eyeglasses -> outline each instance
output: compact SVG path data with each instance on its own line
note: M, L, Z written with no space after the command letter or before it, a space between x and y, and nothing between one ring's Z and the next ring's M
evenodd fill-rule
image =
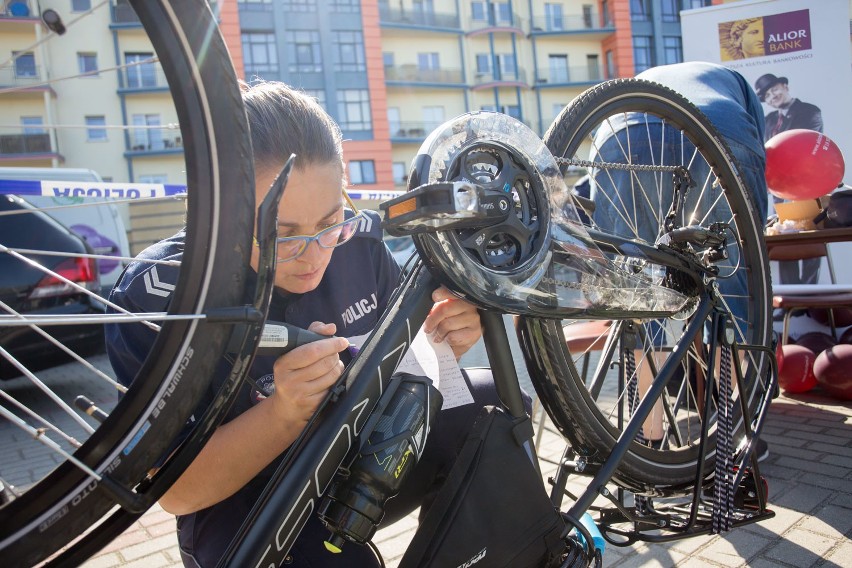
M279 263L294 260L303 254L313 240L321 247L328 249L335 248L349 241L356 232L363 215L354 204L344 190L342 194L346 202L356 214L352 217L309 236L305 235L277 238L277 255ZM254 244L258 244L256 238Z

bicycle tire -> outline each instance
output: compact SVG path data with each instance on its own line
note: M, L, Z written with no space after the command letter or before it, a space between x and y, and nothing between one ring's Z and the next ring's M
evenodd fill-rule
M718 182L723 190L719 202L700 216L703 225L722 216L723 200L730 208L736 265L730 259L719 276L742 277L748 290L747 314L734 316L737 343L761 346L769 345L771 330L767 255L762 237L762 225L730 151L707 118L685 98L663 86L635 79L609 81L588 90L560 113L543 138L554 156L588 158L588 144L598 127L605 128L615 116L636 112L662 119L662 126L648 126L655 121L645 121L645 130L670 128L676 136L682 135L697 148L690 170L697 166L696 161L705 159L709 168L707 180L697 180L699 194L709 182ZM611 416L627 397L627 387L615 393L616 403L601 394L607 387L591 387L577 371L576 363L583 354L569 354L562 321L522 318L518 327L524 352L543 379L533 381L548 413L579 455L599 464L608 456L621 432L620 422ZM632 441L612 480L637 493L658 495L694 486L697 467L703 462L688 426L680 442L670 442L674 430L683 429L681 413L697 390L690 379L707 350L698 347L694 337L680 337L679 345L693 345L678 363L684 369L675 391L674 378L662 397L674 414L664 419L667 441L661 449L654 449L642 441ZM745 386L750 411L756 411L769 384L768 367L764 353L746 355ZM602 349L595 375L611 384L615 379L604 368L611 363L626 365L624 351L615 349L609 355ZM646 333L641 342L644 362L653 357L657 367L669 356L668 346L655 345ZM718 414L714 412L709 419L711 429L703 459L704 471L712 474L715 455L715 422ZM638 198L627 198L618 215L636 215L623 223L639 225ZM681 325L671 318L657 321L659 328L647 327L648 321L640 329L676 330ZM743 420L736 404L735 438L742 435ZM620 236L648 240L636 231L622 227ZM629 148L622 152L623 163L631 163L638 154ZM601 181L597 198L618 199L606 193L607 181ZM670 391L687 393L685 399L672 405ZM656 225L650 238L657 238L664 230ZM691 414L700 420L700 412L696 407ZM723 302L735 300L722 293ZM642 129L643 119L638 119L636 128ZM664 219L658 213L657 220L661 225ZM660 192L662 202L669 195ZM603 150L596 147L597 159ZM698 198L693 213L699 211ZM625 324L614 322L614 329ZM654 373L653 365L644 363Z
M154 48L169 84L183 139L187 181L186 238L177 284L171 294L168 314L198 316L213 309L243 304L250 255L254 213L254 182L248 129L236 76L213 14L205 1L138 0L131 3ZM131 493L169 449L213 380L215 367L234 328L234 323L212 324L195 319L165 321L150 352L129 389L99 428L74 452L73 457L147 506L153 503L166 488L162 484L147 487L145 494ZM40 481L0 509L0 554L6 566L30 566L44 560L98 523L116 504L115 492L108 491L88 473L66 460ZM96 527L89 534L90 546L103 546ZM182 452L199 451L204 440L198 439L194 448L182 448Z

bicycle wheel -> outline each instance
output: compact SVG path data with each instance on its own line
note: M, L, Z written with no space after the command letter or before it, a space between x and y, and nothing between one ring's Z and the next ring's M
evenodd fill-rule
M625 266L694 299L689 308L670 318L618 320L595 340L586 337L584 352L569 353L565 340L571 340L575 322L522 318L519 329L526 354L541 379L534 382L549 414L579 455L594 463L604 462L647 387L669 358L677 358L675 373L617 469L613 480L636 493L658 495L695 485L696 467L703 462L707 474L712 473L716 452L718 411L713 403L706 412L705 392L717 393L720 387L720 365L707 363L721 352L704 336L714 313L727 314L739 346L768 346L770 337L768 265L758 218L737 166L726 145L700 111L680 95L660 85L634 80L616 80L592 88L563 110L545 134L545 143L557 158L568 159L573 175L590 174L595 205L591 224L602 231L652 246L673 229L692 225L724 227L727 258L709 259L705 248L693 243L682 251L697 261L718 267L718 277L699 285L685 283L675 271L639 258L623 260ZM745 349L740 361L744 374L743 389L733 383L734 443L742 439L744 421L739 403L746 400L751 413L759 412L770 382L765 353ZM673 201L673 171L660 171L662 165L687 167L695 184L667 220ZM696 318L695 305L704 294L717 298L716 307L690 337L683 330ZM578 373L576 363L588 353L598 360L585 378ZM700 432L706 425L709 435L703 456L699 454ZM717 281L719 294L712 295Z
M6 566L34 566L90 529L82 538L91 553L122 528L120 522L105 530L106 515L127 512L126 525L160 496L185 462L161 462L214 379L222 377L221 356L236 324L204 322L204 316L215 309L242 305L251 249L254 199L250 140L235 73L207 1L199 0L177 2L142 0L133 2L102 2L83 14L56 13L69 9L67 3L41 14L25 18L24 25L4 24L4 40L23 44L35 37L40 55L61 62L63 54L89 44L73 36L90 37L98 30L114 40L117 61L123 53L125 64L97 73L97 83L85 77L47 84L45 88L79 97L74 106L81 116L92 110L84 94L112 84L128 115L156 107L179 124L179 135L128 119L116 125L118 151L140 175L162 165L185 175L185 240L179 262L151 264L145 275L147 290L168 304L168 315L97 309L107 298L96 293L95 262L129 262L100 252L92 238L81 250L79 237L13 196L4 199L24 213L14 218L31 217L79 244L54 250L23 250L12 235L2 248L3 263L19 275L38 270L49 285L28 298L30 309L16 309L5 295L0 323L2 358L22 376L1 382L0 437L4 457L0 477L15 489L12 501L0 500L0 556ZM89 357L93 345L79 339L101 334L104 323L152 327L157 337L126 393L116 381L104 355ZM25 331L40 342L52 335L51 347L72 360L67 365L43 371L30 370L40 362L27 360L13 339ZM172 185L124 184L123 196L133 198L143 193L157 194L159 203ZM72 407L78 394L90 399L109 415L99 423ZM141 139L166 158L151 162L150 154L140 155L135 142ZM194 447L181 449L181 455L198 450L203 439L193 436ZM115 150L113 142L98 147L103 156ZM176 280L162 277L166 271L177 272ZM154 465L162 466L154 478L148 475ZM25 99L24 88L12 92ZM53 304L35 300L49 296ZM153 52L140 61L139 52ZM46 212L59 218L58 208ZM177 186L184 179L167 180ZM96 161L87 166L100 169Z

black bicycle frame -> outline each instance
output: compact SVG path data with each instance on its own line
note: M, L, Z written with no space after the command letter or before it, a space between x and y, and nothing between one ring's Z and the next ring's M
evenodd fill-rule
M433 305L431 294L440 285L419 260L394 295L380 321L298 439L290 448L219 563L219 567L275 567L281 565L304 525L317 508L319 501L341 465L358 450L358 438L372 411ZM525 414L520 387L501 312L480 310L484 341L497 392L507 411L515 417ZM602 472L598 475L580 504L570 511L575 516L593 500L596 493L612 475L632 436L641 426L652 405L647 400L634 415ZM694 273L681 256L645 246L642 253L652 255L655 261ZM595 235L590 241L605 244L609 250L620 250L619 244L633 241L609 235ZM673 363L664 369L650 389L658 393L675 371ZM704 297L698 310L702 316L708 314L710 299ZM619 311L610 317L628 318L637 316ZM527 447L531 457L535 455L531 442Z

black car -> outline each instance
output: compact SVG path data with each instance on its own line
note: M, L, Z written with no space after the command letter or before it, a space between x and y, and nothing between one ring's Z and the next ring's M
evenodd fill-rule
M35 209L17 196L0 195L0 244L10 249L28 249L70 253L70 256L27 256L56 273L92 291L100 289L96 260L72 255L91 253L91 249L85 241L48 215ZM103 313L103 304L49 274L0 249L0 298L7 307L0 305L0 315L10 316L9 308L17 313L29 315L82 314ZM48 340L28 326L9 326L0 324L0 346L10 353L30 370L42 369L68 360L68 356ZM103 329L101 325L74 324L70 325L56 325L42 328L60 342L83 356L103 350ZM0 378L7 379L22 374L4 357L0 356ZM28 210L28 213L10 214L5 212Z

